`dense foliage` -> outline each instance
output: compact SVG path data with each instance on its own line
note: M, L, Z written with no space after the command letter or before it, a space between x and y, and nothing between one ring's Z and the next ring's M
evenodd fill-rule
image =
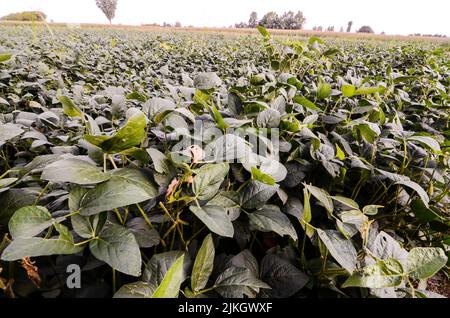
M266 28L273 29L277 29L298 30L302 29L306 21L306 19L301 11L294 13L293 11L289 11L285 12L281 15L278 15L275 11L267 12L259 21L256 12L251 12L248 23L242 22L235 24L235 28L253 28L259 25Z
M2 28L0 35L0 227L1 241L0 285L6 296L81 297L404 297L439 297L427 289L427 279L439 272L448 274L450 208L449 183L449 95L450 73L449 51L434 44L378 43L369 42L274 39L261 27L261 37L193 34L157 34L110 31L60 30L52 34L34 35L26 28ZM280 128L279 161L275 153L255 154L256 164L240 162L240 149L250 147L246 139L225 133L220 142L211 135L202 136L207 145L177 149L178 138L195 134L194 122L225 132L232 127L260 139L258 132ZM69 289L66 283L70 263L81 267L81 288ZM230 162L212 162L203 160L207 147L231 154ZM273 149L271 139L259 140Z
M0 20L9 21L45 21L47 17L43 12L37 11L23 11L25 12L13 13L9 14L0 18Z

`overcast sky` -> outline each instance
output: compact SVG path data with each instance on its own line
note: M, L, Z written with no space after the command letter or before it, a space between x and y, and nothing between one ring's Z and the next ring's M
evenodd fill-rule
M173 23L178 20L184 25L216 27L226 27L241 21L247 21L251 11L256 11L260 17L269 11L275 11L279 13L290 10L295 11L301 10L307 18L305 29L311 29L315 26L321 25L325 27L333 25L337 31L341 26L345 28L349 20L353 21L354 28L363 25L370 25L376 33L385 32L389 34L401 34L405 35L413 33L434 34L445 34L450 36L450 0L300 0L126 0L119 0L115 18L112 23L139 25L143 23ZM0 0L0 17L9 13L27 10L40 10L48 15L48 19L55 22L88 23L108 23L101 11L95 6L95 0Z

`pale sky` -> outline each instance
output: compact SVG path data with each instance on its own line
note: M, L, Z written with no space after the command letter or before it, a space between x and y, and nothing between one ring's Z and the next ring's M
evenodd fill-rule
M251 11L256 11L259 17L270 11L275 11L280 14L289 10L296 12L300 9L307 18L305 29L311 29L315 26L321 25L325 28L334 24L336 32L343 26L345 30L348 21L353 20L353 30L363 25L370 25L376 33L399 34L405 35L413 33L432 34L445 34L450 37L450 0L303 0L161 0L156 1L134 0L119 0L115 18L112 23L122 24L139 25L143 23L159 23L180 21L184 26L191 25L201 27L227 27L241 21L247 21ZM95 0L0 0L0 17L9 13L30 10L40 10L47 14L48 21L78 23L108 23L102 12L96 7Z

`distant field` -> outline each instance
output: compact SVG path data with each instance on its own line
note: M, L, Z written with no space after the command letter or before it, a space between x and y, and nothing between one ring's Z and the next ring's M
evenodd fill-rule
M104 29L113 29L163 33L166 32L183 32L208 33L231 34L237 35L246 34L252 34L256 35L258 33L256 29L242 28L244 29L232 28L193 27L182 27L142 26L126 25L114 24L110 25L106 24L68 23L49 23L37 22L33 24L40 27L61 28ZM306 30L268 30L274 35L292 37L310 37L315 36L325 38L339 38L359 40L404 41L414 42L418 41L422 42L427 41L450 43L450 38L426 37L395 35L387 35L360 33L332 32ZM33 22L19 21L0 21L0 25L21 26L32 26Z

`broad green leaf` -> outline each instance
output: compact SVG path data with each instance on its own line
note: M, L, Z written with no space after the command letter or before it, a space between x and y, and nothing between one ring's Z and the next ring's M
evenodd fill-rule
M20 180L17 178L2 178L4 179L0 179L0 192L2 192L9 188L7 187L9 186L18 180Z
M167 272L163 280L153 294L152 298L177 298L179 293L180 287L183 280L183 269L184 255L177 259Z
M322 204L329 213L332 213L334 208L333 203L331 197L328 193L328 192L320 188L311 185L305 184L304 185L305 187L318 201L322 203Z
M241 298L245 295L249 297L255 297L261 288L265 288L270 289L270 286L260 280L254 276L252 272L248 268L234 267L230 267L217 277L215 284L216 288L215 289L222 297L227 298Z
M107 181L97 185L86 193L83 197L80 203L80 215L91 215L121 207L142 202L153 198L158 195L158 191L143 171L134 169L124 168L111 171L111 178Z
M367 122L366 123L360 124L356 126L355 126L359 131L363 139L370 143L374 143L376 137L380 135L381 131L377 124L373 123Z
M337 201L349 207L351 207L357 210L359 210L359 206L358 203L351 199L346 197L340 196L331 196L332 199Z
M313 110L317 112L319 112L323 111L312 102L306 98L298 95L295 95L293 101L294 99L294 102L299 104L303 106L308 109Z
M155 169L158 173L163 173L168 174L170 171L170 164L168 158L162 153L158 150L154 148L149 148L145 150L147 151L147 152L150 156L154 165Z
M10 60L12 56L12 54L0 54L0 62L4 62Z
M429 248L421 247L417 247L410 250L407 259L407 265L406 269L408 273L408 275L415 279L426 279L431 277L439 271L447 262L448 258L445 253L443 249L430 247Z
M407 138L408 141L414 141L418 142L426 147L427 147L436 153L441 151L441 149L438 140L437 142L434 138L425 136L421 136L417 135L418 136L412 136Z
M262 36L266 38L270 38L270 34L265 28L260 25L257 25L256 27L259 32Z
M85 135L84 138L89 142L101 148L104 152L112 154L120 152L139 145L143 139L146 135L146 129L147 121L146 117L143 113L139 111L134 113L131 117L129 117L125 125L117 131L117 133L112 136L101 136Z
M9 221L9 225L8 223L10 233L13 239L24 238L30 238L37 235L50 226L55 222L50 213L45 207L39 206L27 206L23 207L16 211Z
M281 236L288 235L295 241L298 239L297 234L294 228L286 215L282 213L278 207L274 205L267 205L258 210L249 214L249 222L250 226L260 231L266 232L273 231Z
M320 82L317 87L317 97L320 99L324 99L331 95L331 88L330 84L324 82Z
M106 263L116 270L131 276L141 276L141 265L142 261L139 246L133 234L129 230L122 226L115 224L110 224L102 230L98 237L89 243L89 247L93 255L98 259Z
M368 95L373 94L379 92L379 88L377 87L360 87L358 88L357 88L354 94L357 95Z
M213 270L214 263L215 251L212 235L208 234L204 240L197 254L192 271L191 280L191 287L193 291L197 291L203 289L206 285L211 274Z
M191 262L186 252L174 250L158 254L154 254L148 263L147 263L142 276L142 281L146 282L153 285L158 286L160 285L169 269L170 269L177 259L178 259L183 255L185 255L184 267L183 282L188 275L188 271L191 267Z
M126 223L126 227L132 232L136 239L136 240L141 248L149 248L159 244L160 242L160 237L158 231L154 228L149 226L143 217L135 217L130 220Z
M275 181L271 176L262 172L258 168L254 167L251 167L251 176L253 180L256 180L269 185L275 185L276 182Z
M324 230L318 229L317 231L319 236L321 240L325 245L330 253L337 262L345 269L350 273L351 273L355 270L357 262L357 251L353 245L351 240L347 240L339 231L331 230Z
M207 164L203 165L200 169L196 170L196 174L193 180L193 186L192 184L193 191L197 199L202 200L209 200L214 197L219 189L221 184L228 173L229 169L229 163L221 163L219 164Z
M90 163L85 160L74 158L67 158L47 165L42 172L41 179L53 182L68 182L83 185L102 183L110 178L110 173L102 173L101 169Z
M275 128L279 126L281 118L281 115L279 111L275 109L271 108L267 108L258 114L256 119L256 123L258 127L263 128Z
M255 180L251 180L239 193L240 197L240 202L241 206L245 209L256 209L262 207L276 192L279 187L277 184L273 185L269 185Z
M344 97L350 98L354 96L356 91L356 89L354 85L344 84L346 85L342 85L341 90Z
M228 237L233 237L234 233L233 225L226 211L223 207L217 206L208 205L201 207L191 205L189 208L208 228L211 231L221 236Z
M265 282L273 288L264 292L268 293L271 297L282 298L291 297L305 286L309 282L309 277L299 269L291 263L277 255L271 254L267 254L263 259L261 263L261 277Z
M205 72L197 75L194 79L194 84L195 88L203 90L208 90L216 87L221 85L223 81L219 78L215 72Z
M63 106L63 110L64 114L70 117L78 117L82 116L82 112L80 108L76 106L70 98L66 96L62 95L63 96L59 96L58 99L61 103Z
M387 259L378 261L376 264L367 266L360 272L355 272L342 284L342 288L351 287L384 288L398 286L402 282L404 275L403 269L401 264L396 260L392 258Z
M7 141L19 136L20 135L25 131L19 127L20 126L10 123L8 123L4 124L0 122L0 147Z
M366 205L368 206L364 206L362 212L366 215L368 215L372 216L377 214L379 209L384 207L380 205Z
M135 282L124 285L114 294L113 298L152 298L153 295L157 287L157 286L145 282L139 281Z
M71 235L67 228L57 223L55 227L60 234L57 239L48 239L35 237L14 239L4 250L0 258L5 261L13 261L28 257L74 254L83 250L83 246L75 246Z
M428 195L424 189L418 184L416 182L405 180L401 180L399 181L398 181L394 184L399 184L410 188L414 190L418 195L422 201L425 205L427 208L429 205L429 199Z

